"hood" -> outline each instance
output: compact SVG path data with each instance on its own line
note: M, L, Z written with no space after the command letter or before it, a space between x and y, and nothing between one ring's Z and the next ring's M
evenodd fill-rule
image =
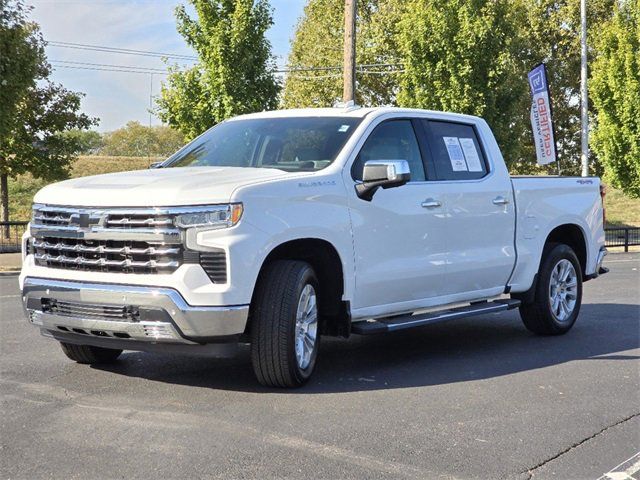
M228 203L235 188L288 175L287 173L277 169L228 167L184 167L182 168L163 168L114 173L67 180L47 186L38 192L34 199L35 203L76 206L115 207L172 206Z

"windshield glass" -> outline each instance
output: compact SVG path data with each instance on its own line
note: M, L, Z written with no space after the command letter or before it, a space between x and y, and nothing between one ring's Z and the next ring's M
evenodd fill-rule
M361 120L360 118L340 117L289 117L235 120L221 123L204 133L164 162L163 167L228 166L238 167L275 168L289 172L304 171L317 171L332 163Z

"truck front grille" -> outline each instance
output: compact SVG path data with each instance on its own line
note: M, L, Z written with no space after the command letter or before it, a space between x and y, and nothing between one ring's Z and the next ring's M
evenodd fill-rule
M103 272L142 274L170 274L185 263L199 263L213 283L227 283L226 253L222 248L200 253L183 247L183 232L174 223L176 215L189 211L190 207L126 208L115 208L67 207L35 204L30 228L33 237L28 244L37 265L51 268Z
M92 271L128 273L170 273L176 270L182 263L182 247L178 245L157 245L146 242L135 241L92 240L44 237L40 239L34 239L33 246L36 264L48 267Z

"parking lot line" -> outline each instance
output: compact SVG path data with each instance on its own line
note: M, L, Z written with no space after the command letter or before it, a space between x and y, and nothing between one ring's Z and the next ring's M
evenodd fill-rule
M634 474L640 472L640 451L628 459L624 461L602 476L599 480L635 480Z

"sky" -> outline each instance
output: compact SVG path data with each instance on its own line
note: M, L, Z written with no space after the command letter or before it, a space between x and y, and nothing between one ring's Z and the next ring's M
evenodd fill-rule
M174 9L177 4L184 3L177 0L32 0L28 3L33 7L31 18L39 24L45 40L53 42L64 42L186 55L195 54L177 32L175 26ZM82 110L89 115L100 119L98 131L112 131L134 119L148 126L150 120L149 109L151 91L154 96L159 95L161 81L167 77L159 74L128 73L60 67L64 65L71 67L80 65L69 62L83 62L96 64L155 68L164 70L166 67L161 58L93 51L49 45L46 50L48 59L54 66L53 80L62 84L68 89L86 94L82 102ZM295 26L305 4L305 0L270 0L274 11L274 25L267 33L279 66L285 64ZM161 124L159 119L152 115L151 125ZM187 64L184 60L177 63L182 65ZM99 65L91 68L104 68Z

